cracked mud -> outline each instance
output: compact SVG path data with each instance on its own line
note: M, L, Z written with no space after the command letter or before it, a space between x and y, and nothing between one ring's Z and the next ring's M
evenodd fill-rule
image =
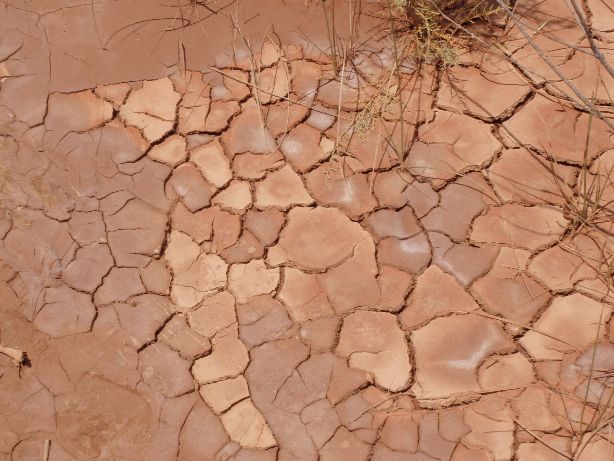
M572 439L594 416L599 399L612 393L614 327L610 320L613 298L596 262L606 243L590 232L572 234L560 187L577 188L588 116L561 99L556 78L546 75L516 31L508 38L520 62L536 72L524 72L491 54L463 56L462 64L447 70L407 69L403 78L415 83L401 128L396 107L369 132L348 125L354 114L363 112L385 67L386 53L378 50L339 84L326 57L311 46L266 41L254 58L260 70L256 81L251 58L239 53L189 68L180 65L138 70L149 74L120 80L107 70L62 82L53 28L59 14L77 14L82 5L42 13L4 4L0 9L8 39L0 44L0 345L0 460L41 460L48 440L49 460L421 461L562 460L575 449ZM598 177L614 165L613 137L606 124L593 120L590 176ZM610 431L588 440L580 461L610 460L614 452ZM579 84L592 89L596 83L578 52L560 59L562 65L580 69ZM377 131L392 139L414 139L403 162ZM611 19L595 16L594 27L607 32L614 15L595 0L587 3ZM561 13L557 0L542 3L536 18ZM614 91L614 82L604 80L595 97ZM550 34L569 36L563 17ZM591 379L591 355L604 379ZM33 49L47 40L49 57ZM553 59L562 53L552 46Z

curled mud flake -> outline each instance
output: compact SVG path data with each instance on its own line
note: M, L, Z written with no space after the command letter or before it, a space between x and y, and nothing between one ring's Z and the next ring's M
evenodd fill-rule
M608 104L611 99L611 92L614 88L614 78L609 71L603 72L602 76L598 77L594 74L601 74L601 72L595 72L596 59L594 53L590 51L589 45L585 40L581 45L582 52L574 53L572 57L561 65L560 69L563 75L573 75L576 87L582 94L591 94L593 99L603 104ZM549 82L552 89L558 94L567 95L569 92L567 85L559 79L553 79ZM614 55L609 45L598 45L605 62L611 63ZM609 7L604 4L604 9Z
M143 137L141 133L137 128L124 126L118 119L115 119L106 124L94 133L97 143L96 153L99 161L106 158L111 159L119 167L124 163L131 163L136 161L141 158L148 148L149 144Z
M416 134L416 128L412 124L397 121L391 122L376 119L364 111L357 116L354 122L355 127L349 137L349 142L340 142L345 153L353 160L356 170L363 171L368 171L374 168L388 169L399 165L400 160L405 158L407 150Z
M305 122L306 124L315 129L321 131L326 131L333 125L336 118L336 113L334 109L327 109L320 105L313 106L318 110L313 110L308 117Z
M26 363L27 359L27 354L26 352L16 348L5 346L0 344L0 354L7 358L11 360L15 366L19 367Z
M356 78L352 81L346 79L342 82L339 80L332 78L328 75L321 78L317 95L317 101L328 107L336 108L340 105L342 110L347 111L359 111L365 108L366 102L366 98L360 93L359 84Z
M262 45L260 55L260 65L263 67L267 67L271 66L275 64L279 61L283 54L282 50L277 44L267 40Z
M310 347L313 352L324 352L332 349L333 346L336 339L336 333L338 328L339 320L335 317L325 317L317 319L301 322L300 337L303 342Z
M418 439L419 441L418 430L419 427L415 417L409 413L402 413L392 415L386 420L381 433L381 442L392 450L411 453L415 453L418 448Z
M231 247L237 243L241 233L241 218L239 215L222 210L216 209L213 218L213 235L211 247L211 251L219 252Z
M265 111L265 125L269 131L279 142L283 142L283 138L286 137L293 128L301 123L307 116L310 110L307 104L303 105L292 102L286 100L282 100L275 104L268 105Z
M442 437L438 428L439 422L438 414L433 412L425 415L420 419L419 426L419 448L422 453L425 453L436 459L450 459L450 458L455 447L455 441L449 441Z
M376 173L371 181L372 185L373 194L380 206L386 208L398 208L402 207L408 203L408 198L415 195L418 200L432 201L433 202L426 211L436 205L438 199L436 193L432 192L435 196L432 200L426 193L404 194L406 189L411 193L410 185L412 185L413 178L406 174L394 170ZM412 207L418 217L422 217L425 213L421 207L414 207L412 203Z
M378 281L380 296L379 301L372 307L378 310L393 312L397 312L401 310L405 303L407 293L413 283L413 279L411 275L404 271L390 266L381 265L379 275L377 281Z
M451 461L471 460L472 461L486 461L491 459L491 455L489 451L481 448L468 448L462 444L458 444L454 451L452 455Z
M410 205L417 217L421 219L430 211L437 206L440 200L439 194L433 189L432 185L428 182L413 181L411 184L408 184L407 178L403 178L403 176L396 173L397 176L401 176L401 184L405 186L402 190L402 195L406 198L406 202ZM398 177L394 181L395 200L397 200L396 190L397 190L399 182Z
M308 405L320 399L325 397L327 391L329 378L336 360L330 352L320 354L314 354L308 358L305 362L301 363L297 368L278 390L275 400L275 406L290 412L299 412Z

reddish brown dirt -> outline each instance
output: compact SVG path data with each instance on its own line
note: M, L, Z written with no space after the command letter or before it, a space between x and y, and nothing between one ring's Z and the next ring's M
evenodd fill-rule
M242 50L232 55L232 29L221 15L208 19L205 39L199 24L162 35L159 20L112 35L113 31L146 18L171 18L178 9L144 2L72 3L59 1L1 5L0 86L0 346L0 379L0 460L41 460L47 443L48 460L420 461L565 460L583 443L579 461L611 461L614 451L608 425L583 437L610 397L614 332L610 319L613 298L598 259L608 244L598 232L574 232L564 193L577 187L588 117L562 99L560 83L546 74L512 28L507 38L526 68L520 69L489 53L468 53L457 67L446 70L403 68L407 88L403 136L396 106L369 129L347 128L352 116L364 110L389 68L386 51L372 54L340 81L333 79L331 61L295 33L310 23L305 35L323 40L325 29L301 3L253 2L242 15L261 14L243 29L258 45L253 63ZM613 135L605 123L592 120L590 176L598 177L614 165ZM536 21L562 16L544 29L546 38L573 35L557 0L550 0L531 12ZM274 24L283 47L263 38L263 24ZM403 162L395 152L401 136L413 142ZM562 64L584 70L583 56L570 54ZM580 72L577 85L594 89L596 77ZM607 37L608 22L595 15L593 26ZM598 88L614 93L614 84L606 79ZM254 84L252 63L260 67Z

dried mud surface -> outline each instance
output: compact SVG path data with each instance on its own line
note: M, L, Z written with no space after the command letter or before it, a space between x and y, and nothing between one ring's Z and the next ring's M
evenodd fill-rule
M564 208L563 190L577 188L588 116L574 109L560 94L560 82L547 75L514 29L507 39L524 68L515 67L489 53L463 55L461 65L445 70L404 68L408 100L402 124L396 106L365 129L347 128L352 115L365 113L391 57L380 49L346 75L342 85L331 77L331 63L314 47L266 41L254 57L203 52L208 61L174 60L164 46L155 65L142 58L122 68L135 57L116 50L87 55L91 73L72 74L58 38L73 13L92 6L0 5L7 38L0 45L0 345L27 352L27 360L17 368L8 356L0 356L0 460L40 460L48 446L48 460L420 461L563 460L577 449L577 436L594 418L604 397L610 395L614 332L610 319L613 298L600 272L601 236L588 232L572 233L572 220ZM593 120L590 174L596 177L614 166L613 138L607 124ZM531 10L537 21L550 17L545 38L574 35L556 0ZM612 460L614 449L607 427L585 443L579 461ZM596 84L581 53L569 53L559 64L578 70L577 84L590 89ZM592 23L609 45L614 14L603 7ZM82 23L73 36L62 39L86 47L93 30ZM392 145L402 137L413 140L406 159L401 162ZM613 81L597 82L598 91L614 93Z

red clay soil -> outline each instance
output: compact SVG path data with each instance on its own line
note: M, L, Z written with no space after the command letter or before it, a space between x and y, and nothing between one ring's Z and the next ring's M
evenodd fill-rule
M330 59L309 42L326 39L320 10L300 2L245 2L243 33L255 44L253 60L241 45L233 55L233 28L221 13L198 22L206 7L145 2L69 2L6 2L0 9L0 317L0 460L423 461L604 461L614 459L611 421L594 426L611 409L614 329L610 317L614 299L599 261L607 243L599 232L576 232L563 193L577 187L589 117L563 99L559 82L546 72L513 28L506 39L524 68L485 52L462 55L460 65L444 70L403 68L403 79L415 83L404 90L407 103L401 129L398 105L368 127L350 124L355 114L364 114L390 64L390 53L374 42L367 58L335 80ZM563 54L548 37L573 39L572 20L560 0L548 0L530 12L537 24L550 17L543 40L552 57L578 74L576 84L584 89L596 88L582 53ZM614 166L613 134L605 122L592 120L589 176L598 178ZM614 13L594 0L593 26L614 51ZM395 150L401 135L412 142L403 161ZM596 97L614 93L614 82L605 79ZM162 33L188 16L195 24ZM614 199L611 183L603 194ZM222 11L236 12L235 2Z

